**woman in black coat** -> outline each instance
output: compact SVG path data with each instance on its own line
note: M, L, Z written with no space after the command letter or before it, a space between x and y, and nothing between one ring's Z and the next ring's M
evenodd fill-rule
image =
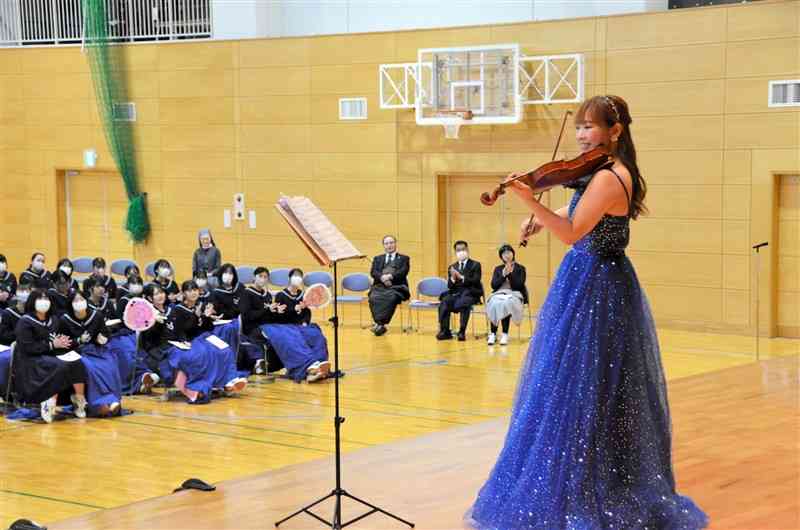
M528 294L526 286L526 268L515 261L515 252L512 246L505 244L500 248L498 253L502 263L494 269L491 283L492 293L487 300L486 305L487 316L491 323L491 330L487 341L489 345L495 344L498 323L502 323L502 334L500 338L500 345L508 344L508 334L511 318L518 324L522 320L524 305L528 303Z

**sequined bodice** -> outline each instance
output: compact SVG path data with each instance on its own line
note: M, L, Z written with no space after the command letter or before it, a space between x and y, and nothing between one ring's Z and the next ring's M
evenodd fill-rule
M590 252L597 255L607 257L617 256L623 254L630 240L629 216L613 216L606 213L592 230L573 245L573 248ZM568 209L570 219L572 219L575 209L589 182L590 178L574 186L575 191Z

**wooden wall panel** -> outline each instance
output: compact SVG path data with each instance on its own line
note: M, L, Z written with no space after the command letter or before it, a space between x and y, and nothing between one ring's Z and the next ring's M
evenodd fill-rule
M240 41L176 43L119 47L128 71L128 97L138 105L134 131L142 189L146 191L154 231L148 243L131 250L120 227L125 208L120 182L108 183L116 199L109 202L111 243L87 229L102 225L94 195L76 203L75 220L88 231L80 250L95 255L92 245L106 245L110 254L130 252L142 263L164 256L173 261L180 275L187 274L198 228L210 226L226 260L318 269L272 208L279 193L310 195L370 255L380 252L380 239L386 232L398 235L402 250L413 256L412 281L439 272L439 228L439 176L451 174L450 196L454 231L475 242L473 251L490 273L500 240L513 241L526 209L515 199L487 209L476 197L502 175L548 161L563 111L577 106L528 106L519 125L462 127L459 141L446 140L441 127L418 127L410 110L380 110L377 99L378 64L416 60L418 48L517 42L525 54L584 52L586 59L586 94L618 93L629 101L641 171L649 185L650 215L634 223L630 253L661 324L752 333L753 241L769 238L775 223L777 254L765 256L762 320L768 330L791 328L797 309L784 294L797 291L796 221L784 188L774 193L779 216L770 221L775 173L799 172L800 114L796 109L771 109L766 106L768 80L800 77L800 2L793 0L613 17L388 33ZM102 165L113 167L100 124L88 64L76 47L0 50L0 170L11 185L3 186L0 245L16 270L25 267L33 246L56 256L49 208L55 203L54 169L81 168L83 148L96 147ZM531 289L539 303L566 247L545 234L519 255L530 265ZM222 226L222 215L236 192L244 192L247 207L258 214L256 230L237 220L229 230ZM339 97L368 97L368 120L355 123L338 120ZM559 157L575 154L574 135L568 126ZM555 189L544 200L557 207L567 203L570 193ZM347 262L346 271L367 265Z

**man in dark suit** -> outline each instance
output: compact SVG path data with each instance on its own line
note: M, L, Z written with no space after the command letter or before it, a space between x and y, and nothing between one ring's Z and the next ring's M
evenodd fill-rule
M438 341L452 339L452 334L450 330L450 314L456 312L460 313L460 325L457 337L459 341L464 341L466 337L466 330L470 315L472 306L480 300L484 293L483 286L481 280L482 271L480 263L469 258L467 241L460 240L455 242L454 247L457 261L450 266L448 272L448 289L440 296L439 315L440 330L437 336Z
M397 253L395 236L388 235L383 238L384 253L373 258L371 273L373 283L369 295L369 303L374 323L372 330L377 337L386 333L388 325L392 318L398 305L410 297L407 278L410 268L410 257Z

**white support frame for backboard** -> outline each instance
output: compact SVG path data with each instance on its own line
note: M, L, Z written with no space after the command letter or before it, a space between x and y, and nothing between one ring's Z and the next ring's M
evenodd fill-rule
M524 56L519 59L519 69L522 86L519 93L522 104L553 104L582 102L584 95L584 56L580 53L545 56ZM552 98L562 84L566 85L573 94L573 98ZM571 58L571 61L563 72L559 68L553 61L559 61ZM528 99L524 97L531 87L539 94L540 98L536 99ZM544 76L543 92L535 82L537 77L543 70ZM567 79L573 69L576 69L576 87ZM524 65L533 63L533 73L529 74ZM551 70L559 77L554 84Z
M424 94L428 93L420 85L421 68L419 63L382 64L379 67L379 83L380 109L391 109L414 108L418 89ZM402 80L399 87L392 76L392 72L402 69ZM421 66L431 68L431 64ZM387 96L386 88L390 89Z

